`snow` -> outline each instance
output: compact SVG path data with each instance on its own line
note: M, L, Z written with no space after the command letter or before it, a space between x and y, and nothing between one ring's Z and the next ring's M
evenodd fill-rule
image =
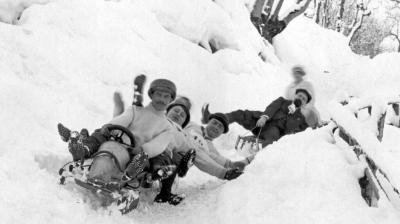
M357 165L350 164L343 158L343 154L333 143L328 130L321 129L317 131L308 130L303 133L284 137L278 144L274 144L266 150L258 154L254 162L247 169L248 174L228 184L221 190L220 201L217 214L221 214L223 223L377 223L395 223L398 219L391 208L370 209L359 195L360 190L357 180L358 175L353 171ZM222 214L230 214L228 217Z
M7 223L196 223L266 223L400 223L399 212L384 202L380 208L368 208L360 195L356 165L351 165L341 149L335 145L328 128L287 136L262 151L241 177L231 182L218 180L193 168L185 179L180 180L176 190L188 196L182 205L174 206L144 203L140 209L124 217L114 210L94 209L93 200L77 187L58 185L57 170L71 157L56 132L56 123L61 122L75 130L86 126L91 132L112 118L112 93L118 89L129 103L131 96L132 78L137 74L146 73L150 80L161 77L169 78L177 84L179 93L193 100L193 121L199 121L202 102L210 102L210 110L224 112L240 108L263 110L267 103L280 96L290 80L290 64L304 64L309 72L308 79L316 85L317 105L325 120L329 118L326 102L334 97L338 88L347 94L361 97L371 92L383 92L388 95L398 95L400 65L399 54L381 55L372 60L354 55L347 46L344 37L337 33L323 29L302 17L294 20L284 32L275 38L274 49L263 42L251 25L247 14L251 1L213 1L188 0L156 1L127 0L113 1L89 0L58 0L32 5L30 1L1 1L0 20L7 23L0 23L0 118L2 122L0 129L0 223ZM385 129L383 157L394 156L384 164L391 167L391 174L399 176L396 160L399 151L397 142L400 132L393 127ZM216 142L222 153L234 159L241 158L232 150L237 136L247 132L235 125L230 133ZM212 41L217 41L220 50L213 54L197 44ZM26 8L17 22L14 18L21 10L21 4ZM257 56L260 51L267 56L267 64Z
M374 129L369 128L356 119L351 110L346 107L344 107L338 103L331 102L330 109L331 116L334 121L340 126L358 142L364 151L369 157L373 159L377 166L387 173L388 177L395 186L400 186L400 180L397 175L392 174L392 170L397 170L397 164L392 163L388 162L390 155L381 153L383 147L376 137L376 128Z

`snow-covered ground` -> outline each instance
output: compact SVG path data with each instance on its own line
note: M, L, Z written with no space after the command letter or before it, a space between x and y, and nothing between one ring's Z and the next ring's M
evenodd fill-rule
M58 186L57 170L69 157L65 143L61 142L56 132L56 123L61 122L75 129L86 127L92 130L107 122L112 116L112 93L117 90L122 92L128 103L131 97L132 79L137 74L146 73L150 80L165 76L177 84L179 93L193 99L193 121L199 121L199 111L203 102L210 102L212 111L227 111L238 108L263 109L268 102L281 95L290 78L288 71L291 65L299 63L305 65L309 73L308 79L315 84L317 95L317 106L325 119L329 119L327 111L328 103L338 90L360 96L379 93L388 95L399 94L400 76L400 54L390 54L379 56L372 60L354 55L347 46L344 38L335 32L322 29L305 18L299 18L292 22L286 30L275 39L275 49L264 44L250 23L244 3L252 1L156 0L122 0L118 1L84 0L22 1L1 0L0 19L9 23L0 23L0 119L2 123L0 130L0 223L246 223L400 223L400 213L383 200L379 208L369 208L361 197L356 173L339 148L334 145L328 128L287 136L260 153L243 176L231 182L220 181L193 168L185 179L180 180L176 190L187 194L187 199L177 207L166 205L143 205L139 210L122 217L119 212L92 208L87 197L78 188ZM399 129L388 126L383 144L392 157L388 164L400 164ZM239 158L232 149L236 136L246 132L237 126L217 143L224 153L233 158ZM212 43L221 50L213 54L207 50L207 43ZM18 22L14 18L21 8L26 8ZM257 56L260 51L267 56L267 64ZM31 2L48 3L30 5Z

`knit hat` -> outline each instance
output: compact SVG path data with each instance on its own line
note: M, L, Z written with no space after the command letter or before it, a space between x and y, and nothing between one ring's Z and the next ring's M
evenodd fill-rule
M181 103L179 103L175 101L175 102L172 103L168 105L167 110L166 108L167 114L173 107L178 106L179 106L185 111L186 115L187 115L185 120L182 125L182 128L185 128L188 123L189 123L190 119L190 114L189 110L186 105L185 105Z
M224 128L224 132L223 132L224 134L228 132L229 130L229 122L228 118L225 114L221 113L214 113L209 116L209 122L211 119L215 119L219 121L223 124Z
M175 99L174 103L177 103L185 105L188 110L191 110L192 104L190 100L190 99L185 96L180 96L182 95L178 96L177 95L176 101Z
M309 103L312 99L312 97L310 93L305 89L297 89L295 93L298 94L300 92L304 93L307 97L308 99L307 98L307 103Z
M299 65L297 65L293 67L292 70L293 73L298 73L302 75L303 76L307 75L306 74L306 73L303 66Z
M165 79L155 79L150 85L148 92L149 97L151 98L151 95L157 90L170 93L172 97L173 101L176 97L176 92L177 90L175 85L172 81Z

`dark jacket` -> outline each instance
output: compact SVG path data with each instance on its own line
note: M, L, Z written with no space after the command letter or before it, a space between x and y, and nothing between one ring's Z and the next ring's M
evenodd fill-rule
M304 117L299 108L293 114L289 114L289 107L294 101L284 99L283 97L279 97L279 98L275 100L269 105L267 107L263 113L263 115L267 115L270 119L268 120L267 125L273 125L279 128L282 134L290 134L299 132L305 130L308 126Z

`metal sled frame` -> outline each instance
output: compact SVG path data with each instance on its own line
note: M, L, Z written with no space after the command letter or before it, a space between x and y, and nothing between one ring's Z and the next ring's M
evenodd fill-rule
M92 192L97 198L101 199L103 206L109 206L112 204L116 204L121 213L125 214L131 211L137 207L139 202L139 195L141 184L139 181L147 180L146 173L144 172L130 182L122 182L118 180L107 183L96 179L88 179L87 176L93 163L95 157L108 157L112 160L119 171L123 172L117 159L113 153L106 151L99 151L90 159L83 161L72 161L67 163L59 170L60 180L60 184L64 185L68 182L72 182Z
M262 145L262 140L253 135L248 135L250 136L238 136L235 145L235 149L238 151L244 150L243 149L246 144L250 144L251 150L251 152L249 153L255 154L259 151L261 150L260 145L261 143Z

